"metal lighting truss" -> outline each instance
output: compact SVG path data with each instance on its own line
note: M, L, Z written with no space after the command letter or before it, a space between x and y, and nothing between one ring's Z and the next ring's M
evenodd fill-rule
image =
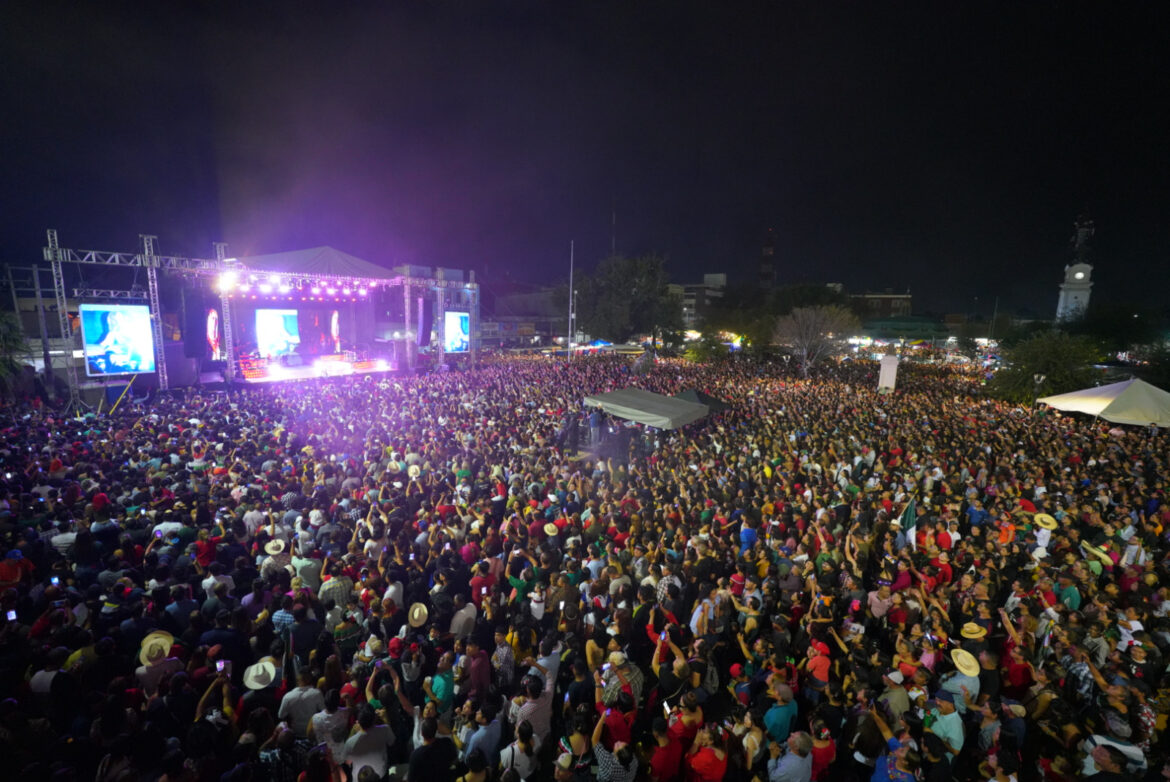
M149 300L148 292L141 290L127 290L107 289L85 288L73 288L73 294L74 298L98 298L132 300Z

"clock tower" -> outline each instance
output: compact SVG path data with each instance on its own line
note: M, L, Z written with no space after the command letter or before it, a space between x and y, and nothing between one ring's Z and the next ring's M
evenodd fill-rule
M1056 315L1056 321L1061 322L1076 320L1084 315L1088 307L1092 284L1091 275L1093 267L1089 262L1091 255L1089 241L1094 233L1094 223L1086 217L1080 216L1075 223L1075 233L1071 240L1073 249L1074 263L1066 265L1064 279L1060 286Z

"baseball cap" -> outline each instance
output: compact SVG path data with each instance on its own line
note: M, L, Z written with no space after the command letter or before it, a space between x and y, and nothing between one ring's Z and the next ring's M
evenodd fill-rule
M742 665L738 663L734 663L736 664L731 665L729 671L730 675L734 678L737 678L743 675L744 669Z

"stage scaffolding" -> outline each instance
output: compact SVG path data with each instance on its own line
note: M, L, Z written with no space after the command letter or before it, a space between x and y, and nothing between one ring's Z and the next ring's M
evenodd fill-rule
M436 368L444 364L442 314L446 311L448 298L458 290L466 292L470 317L470 337L469 354L472 364L476 364L480 339L480 292L472 271L468 281L444 279L441 268L436 277L421 277L402 274L375 278L287 272L279 269L260 269L247 266L245 261L227 257L227 243L214 243L215 258L210 259L157 255L154 235L140 235L141 250L135 253L60 248L56 229L48 229L42 258L50 264L62 339L79 349L69 317L63 265L67 263L146 270L147 292L104 289L74 289L75 296L90 296L114 299L144 297L149 301L159 387L164 390L169 388L164 349L158 275L211 279L220 296L226 356L225 380L235 381L237 367L232 323L231 290L217 284L221 274L232 271L240 275L277 275L291 286L314 284L373 289L401 286L404 298L403 338L406 344L407 368L414 371L417 359L418 337L413 319L414 298L429 294L435 301L436 331L441 335L433 349L437 357ZM78 371L72 349L53 358L53 366L64 369L69 387L71 409L78 410L81 406Z

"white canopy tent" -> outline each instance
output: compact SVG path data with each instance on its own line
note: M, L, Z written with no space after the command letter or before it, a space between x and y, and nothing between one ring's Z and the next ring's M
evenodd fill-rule
M709 411L708 406L635 388L628 388L612 392L584 397L584 404L593 407L599 407L605 412L624 419L661 429L676 429L706 416Z
M1152 424L1161 427L1170 427L1170 393L1156 387L1139 379L1134 378L1127 381L1041 398L1037 401L1064 412L1079 412L1097 416L1114 423L1147 426Z

